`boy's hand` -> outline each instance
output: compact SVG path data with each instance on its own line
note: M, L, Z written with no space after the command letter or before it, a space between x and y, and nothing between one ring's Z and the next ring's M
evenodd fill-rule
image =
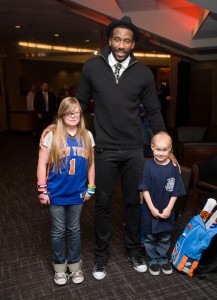
M160 215L161 218L165 219L169 218L171 213L171 209L167 207L166 207Z
M160 217L160 213L158 209L154 208L151 210L152 215L157 218Z

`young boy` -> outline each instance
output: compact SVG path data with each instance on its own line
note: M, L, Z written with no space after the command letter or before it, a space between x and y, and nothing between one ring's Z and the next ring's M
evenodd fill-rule
M142 226L141 230L144 234L143 241L148 259L149 271L151 275L159 275L161 270L166 274L172 274L172 269L168 261L167 253L170 247L171 239L171 233L174 228L174 205L178 196L186 194L184 185L178 166L175 167L169 159L169 154L172 149L172 138L165 132L159 132L151 139L151 148L153 152L153 158L147 161L144 166L142 178L138 188L141 192L145 203L141 206L142 212Z

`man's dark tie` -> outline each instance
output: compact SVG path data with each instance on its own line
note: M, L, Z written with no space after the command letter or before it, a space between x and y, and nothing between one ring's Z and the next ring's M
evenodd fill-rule
M115 66L115 72L114 72L116 79L117 84L118 82L118 78L119 80L120 74L119 73L122 66L120 63L117 63Z

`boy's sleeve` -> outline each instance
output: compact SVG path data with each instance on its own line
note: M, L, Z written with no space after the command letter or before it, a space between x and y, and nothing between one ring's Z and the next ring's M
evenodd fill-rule
M175 175L176 180L175 187L173 192L173 196L180 196L188 194L186 192L186 191L182 176L179 171L179 170L178 166L175 167L176 177Z

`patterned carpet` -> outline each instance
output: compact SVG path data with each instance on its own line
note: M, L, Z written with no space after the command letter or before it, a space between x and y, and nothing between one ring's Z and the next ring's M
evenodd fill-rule
M94 236L94 200L84 205L81 221L82 235L82 255L84 263L83 270L85 274L85 281L80 285L74 285L70 280L63 288L54 284L50 253L50 226L47 208L41 206L38 202L35 188L36 180L36 168L38 151L37 142L32 135L10 134L1 133L0 137L1 141L0 154L0 171L1 175L0 188L1 195L0 232L0 257L1 261L0 300L30 300L73 299L90 300L101 299L105 300L114 299L150 299L157 300L190 299L194 300L211 299L217 299L217 284L209 281L190 278L175 271L172 275L161 274L157 276L151 276L148 272L143 274L135 272L127 259L123 243L123 208L120 187L117 183L113 204L113 232L110 247L110 254L107 277L101 281L96 281L92 275L92 271L94 260L93 252ZM173 238L175 242L191 216L191 210L187 209L183 216L176 219L176 226Z

